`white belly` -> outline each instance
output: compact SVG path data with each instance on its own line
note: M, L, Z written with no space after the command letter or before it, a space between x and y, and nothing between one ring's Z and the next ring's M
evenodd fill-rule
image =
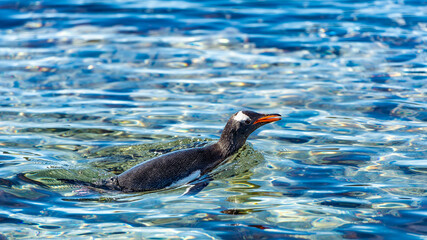
M195 171L186 177L183 178L175 182L168 186L168 188L174 187L178 186L183 185L196 179L199 177L200 177L200 170L196 170L198 171Z

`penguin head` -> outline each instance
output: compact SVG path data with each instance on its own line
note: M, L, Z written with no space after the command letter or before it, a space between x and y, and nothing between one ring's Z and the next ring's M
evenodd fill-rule
M230 129L238 135L245 137L245 139L253 132L260 127L268 123L274 122L280 120L280 114L262 114L251 111L240 111L232 115L230 119L227 124L232 129Z
M268 123L274 122L280 120L280 114L262 114L251 111L239 111L231 116L226 125L221 136L220 143L221 141L224 145L229 144L228 148L234 151L238 149L243 146L246 140L250 134L260 127Z

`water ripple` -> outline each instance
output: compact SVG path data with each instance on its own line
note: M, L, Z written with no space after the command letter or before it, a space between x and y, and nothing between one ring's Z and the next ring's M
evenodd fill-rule
M0 2L0 150L0 224L2 238L158 238L300 238L369 239L402 237L406 239L418 239L425 235L426 175L427 120L426 89L427 66L426 51L426 0L390 1L257 1L92 1L7 1ZM285 119L255 132L249 140L254 146L239 162L219 169L214 180L199 194L190 198L178 198L182 189L148 194L93 193L85 189L40 184L26 177L29 173L70 171L91 162L93 169L119 171L126 165L110 167L118 162L90 153L138 144L159 144L157 151L175 140L208 138L217 139L230 114L242 109L281 113ZM135 158L123 157L115 160L125 160L135 164Z

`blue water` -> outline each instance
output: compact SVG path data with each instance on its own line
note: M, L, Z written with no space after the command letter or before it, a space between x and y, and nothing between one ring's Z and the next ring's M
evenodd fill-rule
M129 239L178 239L182 238L217 239L422 239L427 235L427 122L427 0L257 1L188 1L68 0L14 1L2 0L0 4L0 239ZM114 174L121 169L104 165L113 159L118 164L133 163L134 152L112 158L99 151L144 144L159 144L145 152L150 155L157 148L190 141L193 145L204 138L217 139L230 114L243 109L283 115L284 120L263 127L249 138L252 150L232 165L226 165L223 175L219 174L203 191L192 197L180 197L186 187L146 194L91 191L83 187L43 184L30 178L39 171L64 170L83 177L88 172L79 168L90 166L91 174L98 169Z

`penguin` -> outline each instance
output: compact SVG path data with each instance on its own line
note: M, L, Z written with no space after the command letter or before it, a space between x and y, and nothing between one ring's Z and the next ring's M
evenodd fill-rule
M141 192L158 190L167 188L171 188L190 183L200 178L208 173L238 151L245 143L250 134L263 125L281 120L281 114L262 114L251 111L239 111L231 116L223 130L219 141L213 144L203 147L180 150L162 155L139 164L118 175L106 180L100 182L102 186L111 188L125 192Z
M179 150L162 155L146 161L139 164L116 176L96 182L95 184L89 184L94 187L125 192L144 192L172 188L187 184L193 185L186 191L192 195L202 190L209 182L209 178L208 173L238 151L245 143L250 134L263 125L281 120L281 114L262 114L251 111L239 111L231 116L224 128L220 138L216 143L202 147Z

